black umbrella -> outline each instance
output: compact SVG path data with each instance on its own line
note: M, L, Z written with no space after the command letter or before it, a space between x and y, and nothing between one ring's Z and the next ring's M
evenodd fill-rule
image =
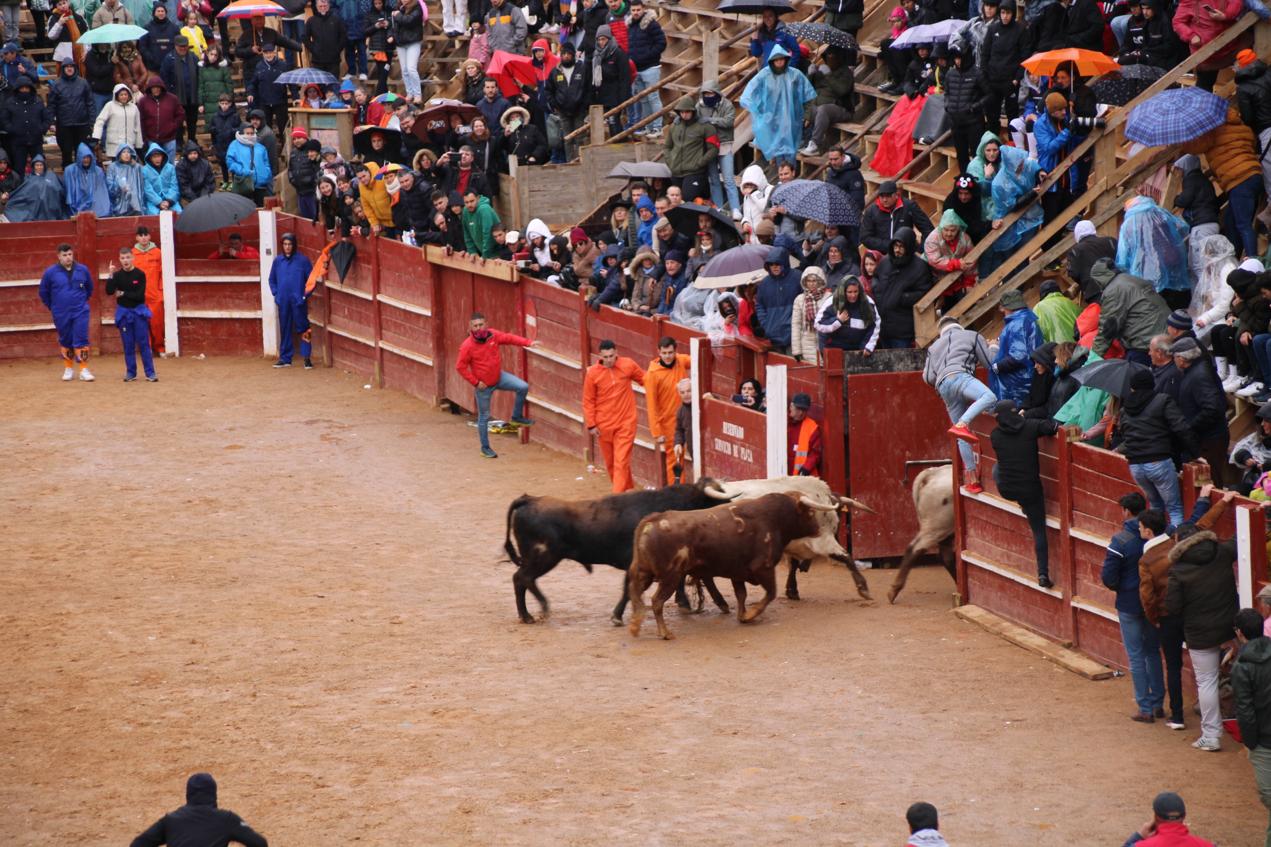
M825 23L794 22L786 25L786 30L798 40L811 42L851 51L859 51L859 45L851 34Z
M1125 359L1107 359L1078 369L1073 375L1077 382L1084 386L1101 390L1120 398L1126 397L1130 391L1130 381L1137 372L1151 373L1149 369L1142 365L1131 362Z
M208 232L231 226L256 212L257 208L252 200L244 196L232 192L221 191L195 199L184 207L175 224L176 231L190 233Z
M740 14L762 14L764 9L772 9L779 14L793 11L791 0L723 0L718 7L719 11Z
M695 203L686 203L669 208L666 213L666 217L675 230L688 236L696 243L697 233L703 229L699 222L699 215L708 215L711 219L711 228L715 235L718 249L722 251L737 246L741 243L741 236L730 216L716 208Z
M1134 77L1127 76L1122 72L1115 72L1104 76L1090 87L1098 103L1123 107L1153 85L1157 79L1145 75ZM1127 70L1131 68L1144 66L1130 66Z
M354 152L362 157L363 161L378 160L382 159L387 163L407 164L402 154L402 135L400 130L390 128L367 125L355 129L353 139ZM385 140L384 148L380 151L375 151L371 143L372 136L378 133L383 135Z
M357 252L355 244L347 240L342 240L332 248L329 256L332 264L338 273L339 281L343 283L354 260Z

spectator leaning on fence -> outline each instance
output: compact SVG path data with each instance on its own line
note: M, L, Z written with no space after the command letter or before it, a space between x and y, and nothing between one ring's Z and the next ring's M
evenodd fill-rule
M1271 639L1264 635L1264 622L1261 615L1255 609L1243 609L1236 615L1235 622L1237 640L1241 645L1236 662L1231 671L1231 686L1237 722L1242 742L1247 749L1262 803L1271 813ZM1264 845L1271 845L1271 820L1269 820Z

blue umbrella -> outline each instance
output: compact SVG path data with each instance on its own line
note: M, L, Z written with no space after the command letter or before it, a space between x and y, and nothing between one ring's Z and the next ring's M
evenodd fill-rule
M277 84L292 85L306 85L310 84L325 85L333 85L338 81L336 77L328 72L306 67L282 73L275 81Z
M145 28L129 24L115 24L111 23L99 26L83 34L76 42L81 45L110 44L139 40L149 34Z
M1128 140L1148 146L1167 146L1190 141L1220 126L1225 122L1229 104L1227 100L1198 88L1181 88L1162 92L1131 110L1126 123L1125 135Z
M837 186L821 181L797 179L778 186L771 195L770 206L783 206L788 214L797 218L814 220L826 225L845 226L859 226L861 221L861 210L850 196Z
M951 18L931 24L924 24L908 28L890 45L892 49L904 49L923 44L931 44L935 42L947 42L957 32L967 26L967 22L961 19Z

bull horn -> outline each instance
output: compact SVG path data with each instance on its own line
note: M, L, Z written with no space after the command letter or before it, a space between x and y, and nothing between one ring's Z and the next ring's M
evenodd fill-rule
M706 495L711 498L723 501L729 501L733 499L733 496L728 494L722 485L717 480L712 480L705 486L703 490Z
M837 503L832 505L824 504L811 499L805 496L800 496L800 501L812 509L819 511L837 511L839 507Z
M868 513L877 514L877 512L863 503L848 497L839 495L838 499L841 505L844 509L851 508L861 510Z

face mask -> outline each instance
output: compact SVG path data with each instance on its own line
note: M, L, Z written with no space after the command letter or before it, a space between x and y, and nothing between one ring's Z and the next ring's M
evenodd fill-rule
M492 333L489 329L485 329L477 331L471 333L472 337L478 342L483 343L489 339Z
M708 106L713 107L720 103L721 95L717 93L704 93L702 98L704 103Z

